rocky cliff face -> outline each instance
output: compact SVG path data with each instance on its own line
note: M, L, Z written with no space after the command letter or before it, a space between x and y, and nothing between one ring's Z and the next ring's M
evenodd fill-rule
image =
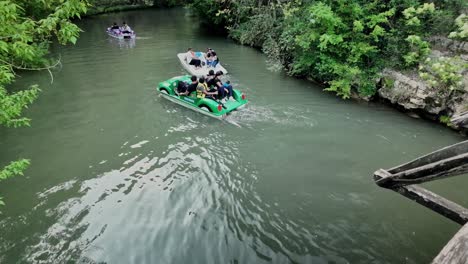
M442 37L434 37L430 39L433 49L431 57L434 58L459 56L461 59L461 73L463 77L461 88L454 91L444 91L432 87L419 77L417 71L401 72L390 69L384 69L381 80L382 86L379 90L379 96L408 111L420 113L426 117L444 122L455 129L468 131L468 67L468 42L463 42L455 41Z

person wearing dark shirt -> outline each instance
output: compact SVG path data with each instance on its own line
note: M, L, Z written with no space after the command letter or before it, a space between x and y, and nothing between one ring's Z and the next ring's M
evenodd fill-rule
M198 87L198 81L196 76L192 76L191 79L192 83L189 85L187 91L189 96L193 91L194 93L196 90L197 85Z
M225 90L222 83L220 79L220 76L224 74L223 73L222 71L217 71L215 74L214 81L213 79L214 85L218 93L218 99L223 99L225 96Z
M179 81L177 85L177 93L180 95L178 96L182 95L187 94L188 84L184 81Z
M112 30L119 29L119 25L118 27L117 23L114 22L111 28Z
M214 70L209 70L208 74L205 79L209 88L212 88L210 87L215 86L215 75Z
M198 81L196 76L191 76L191 80L192 82L188 85L187 85L185 90L183 92L179 92L179 95L183 95L187 96L191 94L192 92L196 91L196 89L198 85ZM180 81L179 83L181 83Z

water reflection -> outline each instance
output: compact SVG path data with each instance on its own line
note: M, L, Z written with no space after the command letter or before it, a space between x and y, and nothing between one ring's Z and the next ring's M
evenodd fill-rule
M131 49L136 47L136 40L134 39L119 39L111 37L108 38L109 43L113 46L118 47L121 49Z

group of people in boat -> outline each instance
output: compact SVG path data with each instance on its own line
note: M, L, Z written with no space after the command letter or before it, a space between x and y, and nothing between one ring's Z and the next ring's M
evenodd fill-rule
M114 22L112 26L111 25L110 29L115 31L118 30L122 33L133 33L132 29L125 23L127 22L123 22L122 25L123 26L118 26L118 24Z
M192 92L196 92L196 98L207 98L215 100L219 100L224 103L230 100L235 100L233 96L233 88L229 80L223 83L219 77L224 73L221 71L217 71L215 74L214 70L210 70L207 76L203 76L199 78L196 76L191 76L191 83L189 84L180 80L178 84L177 91L179 96L189 96Z
M203 62L199 56L194 52L192 48L188 48L188 50L185 56L185 61L190 65L191 65L195 66L195 68L199 68L204 67ZM207 50L204 56L206 62L206 66L209 68L211 67L215 68L218 63L219 63L219 59L216 52L212 49L211 48L207 48Z

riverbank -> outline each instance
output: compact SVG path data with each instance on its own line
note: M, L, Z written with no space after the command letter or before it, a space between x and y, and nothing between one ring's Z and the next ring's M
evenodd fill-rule
M441 61L451 60L461 65L460 73L462 77L462 84L458 90L450 90L445 87L431 87L418 73L418 69L412 69L404 71L386 68L381 74L382 78L380 81L377 97L388 102L398 109L407 113L411 116L419 118L420 117L445 124L452 129L459 131L466 135L468 131L468 67L468 42L455 41L442 36L433 36L429 40L433 48L429 56L432 60Z
M91 5L86 15L89 16L107 13L126 11L151 8L171 7L180 6L184 4L185 0L155 0L151 1L131 0L91 0L90 3Z
M230 38L242 44L258 48L268 56L271 68L282 69L291 76L315 80L325 85L325 89L345 99L352 97L365 100L386 100L399 109L413 113L418 112L419 116L443 123L450 127L460 131L466 130L468 112L466 65L466 53L462 54L459 50L449 50L454 47L466 47L466 32L462 30L468 23L464 6L457 2L431 3L420 1L401 3L364 4L358 1L351 1L345 5L335 2L324 1L284 3L266 3L246 0L241 8L233 1L200 0L193 3L190 7L209 25L226 28Z

